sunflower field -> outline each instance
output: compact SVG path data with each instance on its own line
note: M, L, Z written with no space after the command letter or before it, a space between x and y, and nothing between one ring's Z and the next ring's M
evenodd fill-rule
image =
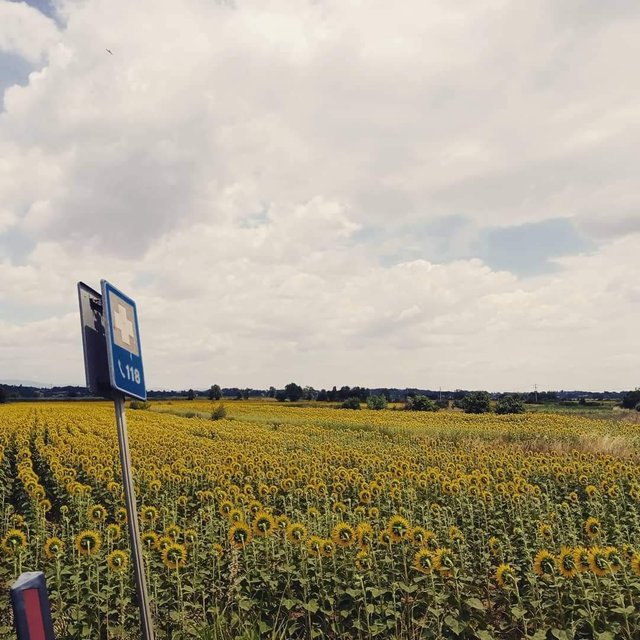
M226 419L208 419L215 405L207 402L155 403L147 411L128 411L129 433L152 614L157 638L423 638L572 640L581 638L638 640L640 631L640 424L556 414L470 415L454 412L355 411L251 401L228 403ZM138 614L132 578L113 409L109 403L0 404L0 638L14 637L7 588L23 570L46 572L57 638L137 638Z

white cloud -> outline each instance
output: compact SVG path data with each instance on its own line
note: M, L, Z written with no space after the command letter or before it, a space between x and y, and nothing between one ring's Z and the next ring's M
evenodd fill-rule
M79 340L55 332L72 328L76 280L108 277L139 300L143 323L143 341L150 385L184 387L220 383L262 386L284 382L487 387L574 386L633 387L634 359L626 357L640 296L629 275L638 270L638 201L635 172L640 144L640 102L628 77L632 71L640 9L618 1L604 13L596 3L511 3L507 1L406 3L393 8L382 2L239 1L236 5L190 0L62 2L59 6L65 25L59 30L30 7L0 1L0 11L17 11L42 34L25 44L19 27L0 26L0 41L31 60L47 61L25 86L7 90L0 121L0 306L40 309L54 317L29 323L5 319L0 336L0 358L13 377L81 381ZM563 259L558 273L522 281L509 272L496 272L477 259L438 264L430 254L431 240L418 237L404 256L407 230L448 216L468 219L450 242L473 248L472 230L568 216L599 245L593 254ZM8 231L28 239L36 247L19 263L2 256L2 234ZM54 358L46 339L74 358ZM399 264L381 262L391 246ZM375 241L365 239L371 226L376 227Z
M7 0L0 0L0 52L17 55L34 64L42 62L45 53L57 39L58 33L55 23L37 10L23 2L14 2Z

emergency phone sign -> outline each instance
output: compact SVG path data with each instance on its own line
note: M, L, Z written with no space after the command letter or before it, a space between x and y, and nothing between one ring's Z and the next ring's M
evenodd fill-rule
M111 387L125 394L141 400L146 400L146 391L138 321L136 305L134 301L105 280L101 281L107 350Z

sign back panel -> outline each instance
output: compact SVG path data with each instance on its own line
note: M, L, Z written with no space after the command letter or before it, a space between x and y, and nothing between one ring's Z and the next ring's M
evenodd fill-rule
M78 290L86 379L87 386L93 395L111 398L111 390L103 313L102 295L84 283L79 281Z
M106 334L106 343L111 387L125 394L141 400L146 400L146 391L136 305L134 301L105 280L101 280Z

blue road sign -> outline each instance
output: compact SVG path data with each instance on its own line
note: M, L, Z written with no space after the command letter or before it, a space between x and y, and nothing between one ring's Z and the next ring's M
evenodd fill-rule
M125 394L142 400L146 400L146 391L136 306L134 301L105 280L101 282L110 380L112 388Z

